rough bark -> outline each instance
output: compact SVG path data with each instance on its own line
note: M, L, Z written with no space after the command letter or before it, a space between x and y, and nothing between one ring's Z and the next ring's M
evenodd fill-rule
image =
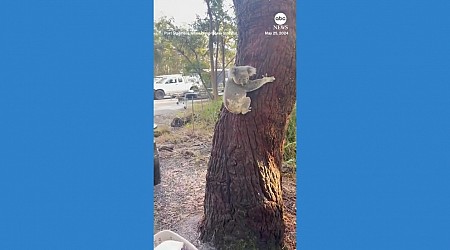
M276 80L247 95L252 99L252 111L244 115L233 115L223 108L216 126L206 180L204 211L204 217L199 227L202 241L211 242L219 249L282 249L284 233L283 207L280 170L282 162L283 144L288 120L296 99L295 76L295 0L285 0L258 1L250 0L234 0L238 22L238 43L236 65L250 65L257 68L258 79L263 74L275 76ZM286 14L289 35L283 36L266 36L264 31L273 31L274 17L279 11Z

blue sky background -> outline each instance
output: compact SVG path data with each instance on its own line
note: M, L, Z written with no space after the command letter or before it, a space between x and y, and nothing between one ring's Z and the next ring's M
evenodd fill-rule
M299 208L299 249L449 249L450 239L446 236L450 228L450 203L446 197L449 193L450 155L448 151L450 144L450 125L449 20L448 13L450 5L445 1L340 1L298 1L299 83L299 151L300 155L298 187Z
M0 249L151 249L152 243L152 129L152 5L151 1L30 1L3 1L0 5L0 69L0 191Z
M20 0L0 2L0 249L151 249L152 243L152 80L152 1L32 1ZM298 207L299 249L448 249L450 242L447 233L450 228L449 176L450 172L450 128L449 5L446 1L297 1L299 149Z

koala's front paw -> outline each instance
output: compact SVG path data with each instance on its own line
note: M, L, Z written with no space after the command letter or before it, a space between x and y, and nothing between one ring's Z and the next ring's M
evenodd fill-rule
M276 78L272 76L270 77L264 77L267 83L268 82L273 82L275 79Z
M250 107L246 110L242 110L242 112L241 112L243 115L251 111L251 107Z

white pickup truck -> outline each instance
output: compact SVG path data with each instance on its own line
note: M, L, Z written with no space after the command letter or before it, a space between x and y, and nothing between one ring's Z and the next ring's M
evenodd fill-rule
M199 91L200 85L193 80L180 74L178 75L174 75L156 76L154 79L154 98L157 100L163 99L166 95L167 96L173 97L178 95L182 95L190 90Z

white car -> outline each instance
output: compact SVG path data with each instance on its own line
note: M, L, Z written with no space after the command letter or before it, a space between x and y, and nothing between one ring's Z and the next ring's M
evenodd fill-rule
M170 76L164 76L160 79L154 82L154 98L157 100L162 100L165 96L169 96L174 97L172 96L182 95L190 90L198 91L199 87L198 84L192 81L187 81L186 78L180 75L174 75Z

